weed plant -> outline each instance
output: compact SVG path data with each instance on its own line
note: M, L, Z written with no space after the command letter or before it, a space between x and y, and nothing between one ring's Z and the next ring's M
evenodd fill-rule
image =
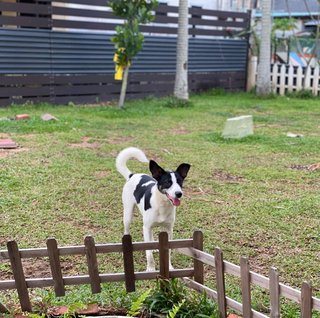
M166 280L163 279L158 281L155 289L151 295L145 300L146 308L149 314L156 314L169 315L175 313L175 317L180 318L214 318L218 317L217 308L216 304L204 294L202 295L187 289L178 279Z

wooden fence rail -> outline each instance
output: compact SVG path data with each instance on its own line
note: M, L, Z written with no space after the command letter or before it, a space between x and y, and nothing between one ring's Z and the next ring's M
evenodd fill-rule
M305 281L302 285L301 291L290 287L279 282L279 274L275 268L271 268L269 278L251 271L248 258L241 257L239 266L223 260L223 252L217 247L212 255L203 251L203 233L197 230L191 239L169 241L167 233L163 232L159 234L159 242L133 242L130 235L123 236L122 243L112 244L96 244L92 236L85 237L83 246L58 247L57 241L53 238L47 239L47 248L27 249L19 249L15 241L7 242L7 250L0 250L0 260L10 260L14 280L0 280L0 291L12 289L17 290L22 311L33 311L28 290L34 288L53 287L57 296L65 296L65 286L70 285L90 284L92 293L101 293L101 283L108 282L125 282L126 290L130 292L135 290L135 281L140 280L149 280L159 278L182 278L188 287L201 293L205 292L208 297L217 300L220 318L227 318L227 308L233 309L242 314L246 318L264 318L268 316L253 309L251 305L251 287L255 285L270 291L270 317L280 317L280 295L300 305L302 318L312 318L312 310L320 311L320 299L313 297L311 285ZM24 258L37 258L48 256L52 275L50 278L25 278L22 260ZM88 275L68 276L62 276L60 257L67 255L82 255L87 257ZM159 271L149 272L135 272L134 263L134 252L150 250L159 249ZM102 254L116 252L123 254L123 273L100 273L96 254ZM174 269L169 269L169 249L174 249L182 254L193 258L194 268ZM242 303L227 296L225 289L225 274L230 274L241 279ZM216 291L204 285L204 264L216 269ZM7 308L0 302L0 312L6 312Z

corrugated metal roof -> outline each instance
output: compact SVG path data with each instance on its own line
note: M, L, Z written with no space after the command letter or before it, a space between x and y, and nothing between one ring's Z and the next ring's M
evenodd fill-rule
M285 13L291 12L292 13L310 14L310 12L319 12L320 10L320 5L318 1L316 0L304 0L306 1L298 0L276 0L275 2L274 0L273 8L274 12Z
M274 0L273 7L273 14L272 12L273 17L305 17L316 16L320 14L320 3L316 0L304 0L306 1L298 0ZM257 18L261 16L261 13L259 9L257 9L256 14Z

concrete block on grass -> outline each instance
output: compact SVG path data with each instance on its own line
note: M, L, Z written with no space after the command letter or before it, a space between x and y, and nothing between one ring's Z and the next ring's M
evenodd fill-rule
M30 119L30 115L28 114L19 114L15 116L15 120L28 120Z
M17 148L17 146L16 142L15 142L11 139L0 139L0 149L13 149Z
M244 115L246 116L241 116L227 119L222 135L222 137L227 138L233 138L237 139L245 137L251 135L253 135L253 119L252 115Z

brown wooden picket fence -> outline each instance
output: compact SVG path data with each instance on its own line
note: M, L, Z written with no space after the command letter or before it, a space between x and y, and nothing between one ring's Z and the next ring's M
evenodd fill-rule
M130 235L123 236L122 243L110 244L96 244L92 236L85 237L84 245L78 246L58 247L57 242L54 238L47 239L47 248L25 249L19 249L16 241L8 241L6 250L0 250L0 261L10 260L14 280L0 280L0 291L10 290L17 290L22 311L32 311L32 307L28 289L33 288L54 287L56 296L65 296L65 285L75 285L90 284L92 293L101 293L101 283L108 282L125 282L126 289L129 293L135 290L135 282L139 280L148 280L160 278L181 278L188 287L199 292L204 293L209 297L217 300L219 312L221 318L227 317L227 308L234 310L246 317L260 318L268 316L253 309L251 305L251 286L258 286L268 290L270 294L270 317L280 317L280 297L284 297L300 305L302 318L312 318L312 310L320 312L320 299L312 296L312 289L309 283L303 282L301 290L295 289L279 282L279 274L275 268L271 268L269 278L250 271L248 258L241 257L239 266L223 260L223 252L217 247L212 255L203 251L203 235L201 231L195 231L192 239L175 240L169 241L167 233L163 232L159 233L159 241L151 242L133 242ZM25 278L22 259L27 258L40 258L48 256L52 275L50 278ZM60 257L71 255L85 255L87 260L88 274L75 276L62 276ZM159 250L159 271L149 272L136 272L134 264L134 251ZM115 253L123 253L123 273L100 273L96 254ZM228 297L225 291L225 273L241 278L242 303ZM169 252L170 248L193 259L193 268L169 269ZM204 264L215 268L216 291L204 285ZM6 312L7 308L0 302L0 312Z

